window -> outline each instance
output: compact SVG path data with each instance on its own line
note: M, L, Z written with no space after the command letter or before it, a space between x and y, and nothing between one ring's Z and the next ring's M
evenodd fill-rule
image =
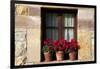
M43 24L44 29L43 32L44 32L43 35L45 35L43 39L49 38L53 40L57 40L62 38L63 36L65 40L69 40L73 38L75 38L76 40L77 36L77 32L76 34L77 31L76 29L77 27L76 28L77 24L75 18L76 20L76 12L77 14L76 10L71 10L73 9L70 10L66 9L68 10L64 9L55 9L47 8L43 8L42 11L44 13L42 13L44 17L42 22Z
M64 36L65 40L69 40L74 38L74 18L73 14L64 14L64 28L65 26L64 32Z
M62 38L63 36L64 38L64 39L69 41L69 40L73 38L76 39L77 39L77 21L76 17L77 19L76 13L77 15L77 9L66 9L62 8L64 9L56 8L42 8L41 11L41 18L42 16L41 20L42 24L41 22L41 34L42 32L41 36L41 46L43 46L43 42L42 41L46 39L47 38L49 38L53 40L57 40ZM43 61L44 60L43 53L41 53L41 61ZM54 59L55 61L55 56Z
M46 13L46 20L45 18L46 22L46 38L49 38L53 40L58 40L58 31L59 27L57 21L57 14L55 13Z

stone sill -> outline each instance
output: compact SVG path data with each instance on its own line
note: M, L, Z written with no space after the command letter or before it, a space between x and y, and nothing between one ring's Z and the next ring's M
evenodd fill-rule
M82 62L93 61L91 60L73 60L75 61L68 60L65 60L61 61L56 61L44 62L36 62L32 63L32 62L24 64L25 65L32 65L45 64L49 64L62 63L69 63L78 62Z

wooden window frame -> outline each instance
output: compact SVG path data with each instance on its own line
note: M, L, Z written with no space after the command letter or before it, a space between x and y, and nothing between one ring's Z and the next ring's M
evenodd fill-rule
M51 14L51 12L54 13L65 14L66 13L75 15L74 16L74 27L63 27L63 29L61 25L60 29L60 31L64 31L64 29L69 28L75 28L73 29L74 31L74 37L77 41L77 17L78 9L74 9L60 8L53 8L41 7L41 56L40 54L41 58L41 61L45 60L44 59L43 52L42 54L43 40L47 39L46 38L46 33L45 35L46 31L47 28L57 29L57 27L46 27L45 16L46 12L50 12ZM60 38L62 35L63 34L59 35L58 34L58 39L60 39ZM75 58L78 59L78 57ZM60 27L60 24L58 24L59 25ZM59 30L59 29L58 28L58 30ZM78 52L77 53L78 55Z

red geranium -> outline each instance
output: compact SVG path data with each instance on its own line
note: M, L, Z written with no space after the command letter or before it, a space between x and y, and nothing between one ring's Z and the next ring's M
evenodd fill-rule
M54 50L52 42L52 39L51 41L48 37L45 41L44 39L44 44L43 49L42 47L43 52L51 51Z
M62 39L56 40L50 40L48 37L44 42L44 46L48 46L48 49L51 50L60 51L64 51L65 49L65 52L68 52L66 53L77 50L78 48L78 42L74 39L69 40L71 41L64 40L64 37L60 38Z
M63 37L59 40L56 40L53 44L55 51L62 51L66 48L65 45L65 41Z
M78 49L78 43L75 39L71 39L69 46L69 50L72 51L74 51Z

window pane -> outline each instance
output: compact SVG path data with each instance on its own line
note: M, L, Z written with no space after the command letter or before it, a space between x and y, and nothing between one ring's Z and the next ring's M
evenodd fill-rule
M51 37L52 30L50 29L46 29L46 38L50 38L51 40L52 36Z
M58 40L58 31L55 29L47 29L46 32L46 38L49 38L53 40Z
M69 30L65 29L64 36L65 40L68 40L68 31Z
M57 14L53 13L46 13L46 26L49 27L57 27L57 23L56 20Z
M65 29L64 36L65 40L70 40L74 38L74 33L73 29Z
M73 27L74 25L74 18L72 14L65 14L64 17L64 26L67 27Z
M69 40L74 38L74 33L73 29L68 29L68 32Z
M58 32L55 28L53 31L52 29L52 39L54 40L58 40Z

